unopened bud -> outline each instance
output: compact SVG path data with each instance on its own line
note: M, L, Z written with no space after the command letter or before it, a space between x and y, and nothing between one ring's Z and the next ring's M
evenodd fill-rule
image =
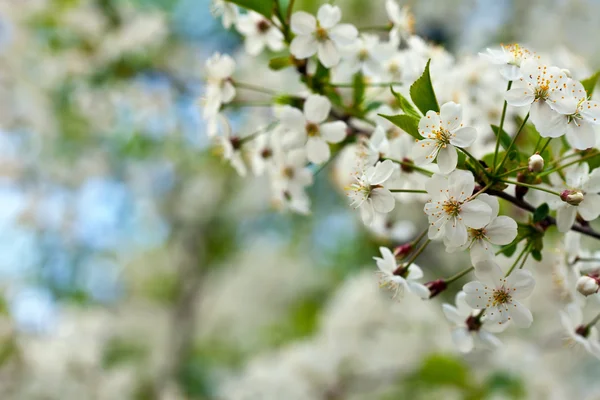
M436 296L442 292L447 288L447 283L442 279L437 279L439 280L432 281L425 283L425 286L429 289L430 293L429 299L430 298L432 298Z
M413 247L411 243L407 243L396 247L393 252L394 256L399 257L397 258L402 258L409 254L412 251Z
M582 192L577 190L564 190L561 194L560 196L561 200L562 200L567 203L574 206L578 206L584 199L584 196Z
M537 153L532 155L529 159L528 166L529 171L532 172L539 172L543 170L544 166L544 159Z
M600 287L597 280L589 276L581 276L576 283L576 287L579 292L585 296L591 295L597 293Z

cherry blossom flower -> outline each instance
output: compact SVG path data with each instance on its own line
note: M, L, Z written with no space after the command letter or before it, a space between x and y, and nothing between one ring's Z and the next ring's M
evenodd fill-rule
M533 290L535 282L531 272L524 270L515 270L508 277L504 277L500 268L493 260L479 261L475 266L475 271L478 281L473 281L466 284L463 289L466 294L465 300L468 305L477 310L485 310L485 315L490 321L501 325L511 321L518 327L528 328L533 320L531 312L518 301L529 296Z
M475 129L471 127L463 127L462 120L462 106L453 102L449 102L442 105L439 114L433 111L428 111L424 117L419 121L419 133L425 138L417 141L414 151L414 160L417 165L423 165L433 162L437 157L437 162L441 173L447 174L453 171L456 167L458 159L458 155L454 146L461 147L468 147L475 141L477 134Z
M271 187L275 204L281 208L287 209L304 214L310 214L310 200L305 192L305 188L313 183L313 175L306 165L307 161L305 149L294 149L286 153L278 152L274 153L271 167L268 171L271 179Z
M236 91L230 79L235 69L235 61L228 55L223 55L216 53L207 60L205 65L206 71L206 89L204 115L206 117L216 114L222 105L231 102L235 96Z
M446 177L435 173L425 184L427 193L431 196L431 200L425 204L424 211L429 217L430 225L428 235L430 239L437 239L444 237L450 246L461 246L467 242L468 238L467 228L480 229L489 223L492 213L492 208L484 202L477 199L471 200L470 197L474 189L474 178L471 172L457 170Z
M283 39L283 33L263 16L253 11L239 17L236 26L238 31L245 36L245 48L247 53L255 56L259 54L267 47L273 51L278 51L282 50L284 46Z
M379 247L382 258L374 257L376 261L380 277L380 285L391 289L394 293L394 298L403 298L406 289L424 299L429 298L430 293L426 286L416 281L423 277L423 273L420 267L414 264L406 267L397 264L396 259L391 250L385 247Z
M302 138L306 138L306 147L308 160L316 164L320 164L326 161L330 158L330 150L327 143L340 143L346 136L346 125L343 121L327 122L323 122L328 118L331 108L331 104L327 97L318 95L311 95L307 99L304 105L303 112L290 106L286 106L281 113L280 117L282 125Z
M352 206L359 209L363 222L367 225L371 224L376 213L386 214L394 209L395 205L395 200L392 194L386 187L386 183L393 173L396 166L391 160L378 161L375 166L371 166L366 169L363 174L356 178L356 182L350 185L348 189L349 196L352 201Z
M498 216L499 208L498 198L485 194L481 194L476 198L491 207L491 217L489 223L480 229L468 228L468 241L463 245L458 247L448 246L447 251L452 252L459 250L470 249L471 262L474 264L480 261L494 258L493 245L506 245L512 242L517 235L517 223L511 218L507 216Z
M230 124L223 116L219 114L223 127L222 134L214 137L217 148L220 152L224 160L227 160L240 176L247 176L247 167L243 159L242 150L243 141L241 137L235 136L232 134L232 130Z
M523 61L531 58L535 58L534 54L527 49L517 44L511 44L509 45L501 45L499 49L493 49L487 48L485 53L478 53L484 58L496 65L500 65L500 74L506 79L510 81L516 80L522 77L521 69L520 68Z
M522 77L515 81L512 87L505 95L506 102L513 106L522 106L531 105L530 112L530 118L542 137L559 137L565 133L563 119L559 113L565 101L566 89L569 78L566 73L557 67L542 65L533 59L527 59L521 65Z
M408 38L414 31L414 18L407 6L400 7L396 0L386 0L385 6L388 17L392 24L392 29L390 33L391 42L398 43L403 39Z
M446 317L454 326L452 332L452 340L460 352L467 353L475 349L476 343L485 347L494 348L501 346L502 344L498 338L491 333L499 330L498 325L490 322L487 318L480 316L481 311L474 311L466 302L466 293L461 291L456 294L455 302L456 306L445 303L441 306ZM506 325L505 323L502 328Z
M600 103L596 101L587 100L588 97L585 89L579 81L571 80L567 86L564 96L565 98L553 107L561 113L559 122L562 126L561 130L566 133L566 138L569 144L575 149L582 150L596 146L596 133L595 128L600 122Z
M354 43L344 49L344 59L340 65L346 68L349 72L353 74L361 71L364 75L373 76L381 72L383 63L389 58L393 51L393 47L388 43L380 43L378 35L368 34L362 34Z
M211 11L214 16L222 16L222 23L225 28L228 29L235 23L237 19L239 14L238 7L234 4L228 1L224 0L212 0Z
M339 24L341 17L341 11L339 7L328 4L324 4L319 9L316 18L312 15L302 11L295 12L292 16L291 21L291 26L292 32L297 35L292 41L290 47L290 51L295 58L300 59L306 59L317 53L319 61L326 67L330 68L338 64L340 60L340 47L351 45L358 36L358 31L352 24Z
M565 168L564 170L566 182L562 182L556 175L551 175L551 181L562 190L562 197L552 196L548 198L548 204L550 208L557 211L557 227L560 232L568 232L575 221L577 212L586 221L592 221L600 216L600 173L600 169L596 169L589 174L589 164L584 162L580 164Z
M565 338L567 345L572 346L578 345L584 348L588 352L600 360L600 344L598 340L598 332L596 328L583 325L583 314L579 304L572 303L566 306L565 311L560 311L560 318L562 326L566 334Z

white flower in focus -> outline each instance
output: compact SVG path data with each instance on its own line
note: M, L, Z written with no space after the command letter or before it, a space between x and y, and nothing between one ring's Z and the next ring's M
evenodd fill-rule
M517 223L511 218L507 216L498 216L499 208L498 198L485 194L481 194L476 198L491 207L491 218L488 224L483 227L478 229L472 228L468 228L468 241L463 245L458 247L448 246L447 251L452 252L459 250L470 250L471 261L474 265L479 261L493 259L494 254L492 245L506 245L512 242L517 235Z
M390 40L395 43L400 43L401 39L411 36L414 31L414 18L407 6L400 7L396 0L386 0L385 6L388 17L392 24L392 29L390 33Z
M385 247L380 247L382 258L374 257L376 261L380 277L380 286L389 288L394 291L394 298L402 298L406 290L424 299L429 298L430 293L427 287L415 281L421 279L423 275L422 269L413 263L407 268L397 264L396 259L391 250Z
M557 211L557 227L560 232L568 232L575 221L577 212L586 221L592 221L600 216L600 180L600 169L595 169L590 175L588 163L584 162L580 164L565 168L564 170L566 182L556 181L559 178L554 174L550 175L551 181L562 190L563 197L551 196L548 202L549 207ZM565 196L565 201L560 199Z
M517 326L525 328L530 326L533 320L531 312L517 300L527 298L534 289L535 282L531 272L524 270L515 270L506 278L499 267L493 260L479 261L475 266L475 271L478 281L473 281L466 284L463 289L466 294L465 300L468 305L477 310L485 310L485 315L491 322L501 325L511 321Z
M508 80L511 81L518 79L522 77L520 66L523 61L530 58L534 58L534 55L527 49L517 44L511 44L509 45L501 45L500 49L493 49L487 48L485 53L478 53L483 57L492 63L500 66L500 72L503 77Z
M228 29L235 23L238 17L238 7L234 4L226 0L212 0L212 4L211 11L214 16L222 16L222 23L225 28Z
M368 34L363 34L351 45L344 49L344 59L340 67L345 66L351 74L361 71L364 75L371 76L378 74L382 69L382 65L390 56L393 50L391 44L380 43L378 35Z
M431 200L425 204L424 209L429 218L430 225L428 235L430 239L437 239L444 237L448 245L456 247L464 245L468 239L467 228L480 229L488 224L492 215L492 208L483 201L476 199L469 201L475 186L474 178L471 172L460 170L456 170L446 177L435 173L425 184L426 191L431 196Z
M281 122L284 127L306 139L306 148L308 160L316 164L320 164L330 159L330 151L328 143L340 143L346 136L346 124L342 121L338 121L323 123L328 118L331 108L331 104L327 97L318 95L310 95L307 99L304 105L303 112L290 106L285 106L280 115Z
M296 36L292 41L290 47L290 51L295 58L300 59L306 59L317 53L320 61L325 67L330 68L338 64L340 60L340 47L350 45L356 40L358 33L357 29L351 24L339 24L341 17L341 11L339 7L328 4L323 4L318 11L317 18L310 14L300 11L293 14L291 20L291 30Z
M248 54L255 56L259 54L267 47L273 51L278 51L282 50L284 46L283 39L283 33L263 16L255 12L251 11L246 14L239 17L236 26L238 31L245 36L245 48Z
M442 105L439 114L433 111L428 111L426 115L422 117L419 123L419 133L425 138L422 140L417 140L414 150L414 162L418 165L428 164L432 162L437 158L437 163L441 173L447 174L453 171L456 167L458 159L457 151L454 146L463 147L468 147L475 141L477 134L475 128L462 126L462 109L460 105L453 102L449 102Z
M463 353L467 353L473 350L476 346L476 342L486 347L493 348L499 347L502 343L487 329L497 329L497 324L490 323L488 319L479 315L481 311L473 311L471 307L466 303L466 293L461 291L456 294L455 306L445 303L441 306L446 317L454 326L452 333L452 339L457 348Z
M566 138L568 142L574 149L583 150L596 146L596 132L594 126L600 124L600 103L596 101L587 100L588 97L585 89L579 81L571 80L567 86L566 93L563 93L564 97L560 102L555 104L554 108L561 114L559 123L562 124L561 131L566 132Z
M565 133L562 117L560 113L566 98L567 84L569 80L568 76L558 68L539 64L536 60L528 59L521 64L522 77L514 81L511 89L505 93L506 102L513 106L522 106L531 105L530 112L530 118L542 137L559 137Z
M223 55L216 53L207 60L205 65L206 69L206 89L204 114L205 118L218 112L222 105L231 102L235 96L236 91L230 79L235 69L235 61L228 55Z
M360 177L356 177L356 182L350 185L348 189L348 194L352 201L352 206L359 209L363 222L367 225L371 224L376 213L386 214L393 210L395 206L395 200L391 192L387 189L385 185L397 166L390 160L386 160L382 162L377 162L375 166L369 166Z
M595 357L600 359L600 344L598 341L598 330L594 327L586 327L583 323L583 315L579 304L572 303L566 306L566 310L560 312L561 324L567 335L565 339L567 345L570 346L579 345Z

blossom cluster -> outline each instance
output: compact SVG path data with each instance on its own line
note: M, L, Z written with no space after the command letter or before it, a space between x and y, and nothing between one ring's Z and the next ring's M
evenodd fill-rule
M236 61L230 56L217 53L206 62L206 89L202 104L208 132L225 158L243 177L249 173L268 176L273 202L280 208L308 214L311 202L306 191L320 171L332 160L336 171L334 185L344 190L366 226L394 244L380 248L381 257L375 257L382 285L392 288L396 299L409 292L425 299L433 298L472 272L476 276L456 294L456 307L445 303L442 310L452 325L452 337L458 349L467 353L477 345L500 347L501 341L494 335L511 327L529 328L535 320L526 303L538 280L528 268L527 260L542 261L544 243L550 241L554 225L566 242L570 230L599 240L600 234L589 224L600 216L600 156L597 148L600 104L592 98L599 74L582 80L580 72L553 65L549 57L515 43L485 50L476 57L457 57L413 34L411 12L393 0L385 2L389 22L377 35L343 22L341 7L324 3L315 15L289 8L239 10L237 6L222 0L214 2L225 27L235 27L244 38L246 52L253 57L271 50L269 68L296 78L297 88L283 82L279 88L248 83L236 77ZM594 326L600 316L584 322L582 315L586 296L597 297L600 275L596 266L584 266L583 260L598 261L579 246L563 261L577 279L569 283L573 295L555 311L561 316L566 337L580 344L594 356L600 356L600 346ZM460 260L460 252L468 252L470 264L449 278L432 277L427 283L421 280L431 272L418 259L428 246L441 246ZM234 131L226 116L229 109L257 105L248 93L266 97L271 112L263 125L250 130ZM427 226L420 235L396 213L398 204L422 208Z

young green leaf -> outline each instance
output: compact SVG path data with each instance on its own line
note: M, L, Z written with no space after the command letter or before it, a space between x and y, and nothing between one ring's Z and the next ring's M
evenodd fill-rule
M400 109L407 115L420 119L422 116L404 96L400 93L394 91L393 86L390 87L391 92L395 98Z
M410 88L410 95L413 102L422 113L426 114L427 111L432 110L439 113L439 107L431 81L430 70L430 60L428 60L424 71L420 78L417 79Z
M274 5L273 1L265 0L227 0L238 5L246 9L255 11L260 14L261 14L267 18L270 19L273 14L274 9Z
M586 91L588 96L592 95L597 84L598 80L600 77L600 71L598 71L595 73L590 77L581 81L582 84Z
M366 88L364 79L363 74L360 72L354 75L353 84L353 107L360 111L361 106L364 101L365 95L365 90Z
M546 218L550 211L549 207L547 203L544 203L535 209L533 216L533 222L536 223L541 221L545 218Z
M385 118L415 138L419 140L423 139L418 130L418 126L419 120L415 118L408 115L400 115L390 116L381 114L377 114L384 118Z
M532 257L537 261L539 262L542 261L542 255L541 251L537 250L532 250L531 253Z
M506 149L510 146L511 140L510 136L503 130L499 133L499 127L495 125L491 125L491 128L493 132L497 138L500 133L500 143L503 148Z
M291 66L292 64L292 60L290 56L280 56L282 57L277 57L273 58L270 60L268 65L270 69L277 71Z

